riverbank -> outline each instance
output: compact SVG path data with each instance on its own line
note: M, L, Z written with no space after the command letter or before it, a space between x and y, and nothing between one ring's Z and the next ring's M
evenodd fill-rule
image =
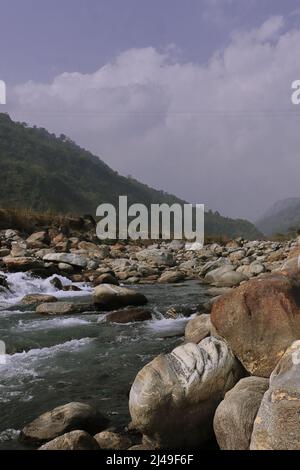
M294 322L290 330L296 334L287 334L290 312L298 318L297 296L300 243L298 239L283 242L235 240L222 244L212 243L195 252L180 240L149 245L117 243L108 245L99 243L91 230L83 230L76 225L68 228L54 227L27 235L12 229L0 231L0 283L0 338L7 346L6 362L0 366L2 377L0 396L1 422L0 449L21 448L33 444L31 437L19 441L20 430L26 436L26 426L41 414L68 403L88 403L105 415L108 423L103 429L127 435L127 446L137 444L143 448L211 446L216 437L221 448L238 447L222 438L223 426L218 422L213 430L213 419L217 408L229 391L247 377L258 378L259 400L247 429L251 428L264 392L269 385L269 376L286 349L298 336L298 324ZM185 398L170 404L171 408L164 409L165 394ZM70 435L75 449L81 439L94 447L86 436ZM100 448L117 448L121 443L104 443L102 435ZM68 430L87 431L83 423ZM153 370L159 371L161 383L154 381ZM265 366L263 359L266 348L271 359ZM155 416L165 416L167 426L156 420ZM69 446L65 438L52 446ZM274 308L281 319L274 322L272 312ZM46 440L41 437L33 442L37 447ZM243 445L249 448L251 435L247 436ZM233 311L241 316L232 322ZM243 315L250 318L246 327ZM195 387L197 399L190 394ZM173 432L180 425L181 433ZM204 430L198 435L196 429ZM148 410L145 416L141 409Z

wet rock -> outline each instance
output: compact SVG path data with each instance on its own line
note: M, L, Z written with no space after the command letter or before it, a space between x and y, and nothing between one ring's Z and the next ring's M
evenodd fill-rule
M36 309L36 313L40 314L55 315L66 315L77 314L87 312L93 310L92 305L88 304L84 304L67 302L55 302L53 303L43 303L39 305Z
M20 440L24 442L41 443L50 441L55 438L71 431L78 430L78 428L93 435L105 429L107 425L107 418L90 405L78 402L72 402L56 408L41 415L36 419L22 429L20 436Z
M201 307L200 305L175 305L167 309L164 316L167 318L172 318L174 319L182 317L188 317L198 312Z
M99 308L108 309L114 309L129 306L131 305L134 306L144 305L147 301L146 297L142 294L133 290L126 288L108 284L103 284L95 287L93 297L94 302Z
M258 377L245 377L237 383L234 388L227 392L224 399L217 408L214 419L214 427L215 435L221 450L245 450L249 449L254 422L259 408L264 395L269 386L269 379Z
M58 437L41 446L38 450L96 450L100 450L99 446L95 438L94 439L91 435L84 431L79 430L75 430Z
M57 302L57 298L55 296L42 294L29 294L25 296L21 299L21 304L29 306L32 308L36 308L39 304Z
M300 450L300 428L299 424L300 404L300 341L296 341L287 350L272 373L270 379L270 385L262 400L254 425L251 441L250 450Z
M289 277L282 274L271 274L259 279L254 279L233 290L232 292L221 297L214 303L212 309L211 320L219 335L226 339L235 354L250 374L265 377L269 377L272 371L286 350L292 342L300 337L300 278L299 274Z
M54 277L54 278L50 280L50 282L53 286L54 287L58 290L62 290L63 289L63 285L61 280L57 277Z
M127 308L129 309L120 310L107 314L106 318L104 319L108 322L113 323L127 323L143 321L151 320L152 318L151 311L142 309L134 308Z
M102 431L102 432L95 435L94 438L97 442L100 448L104 450L125 450L131 447L132 443L130 439L126 436L114 432L108 431Z
M178 347L168 354L158 356L139 372L132 386L130 393L129 405L133 426L142 432L155 447L166 448L197 448L211 437L213 417L215 410L227 391L234 386L241 376L240 366L224 342L215 338L206 338L197 345L190 343Z
M9 287L7 279L5 275L0 275L0 287L5 289L9 290Z

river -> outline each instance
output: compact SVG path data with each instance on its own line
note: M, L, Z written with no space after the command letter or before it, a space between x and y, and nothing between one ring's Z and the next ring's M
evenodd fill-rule
M40 414L57 406L73 401L83 401L94 405L101 411L108 415L113 426L122 427L130 421L128 406L128 392L137 372L156 355L167 352L183 342L179 336L184 330L187 318L166 319L163 315L167 308L176 305L196 305L203 301L206 287L194 281L171 285L148 284L132 286L147 296L153 315L152 321L119 325L105 322L105 313L90 313L55 317L39 315L32 311L21 311L14 307L24 295L31 293L45 293L54 295L60 299L66 297L79 302L91 295L92 289L88 284L77 284L82 290L78 292L57 291L51 284L51 278L45 280L35 279L24 273L7 274L11 290L9 294L0 293L0 340L5 342L7 350L4 363L0 365L0 449L23 449L17 438L20 429ZM59 276L64 284L69 284L68 280Z

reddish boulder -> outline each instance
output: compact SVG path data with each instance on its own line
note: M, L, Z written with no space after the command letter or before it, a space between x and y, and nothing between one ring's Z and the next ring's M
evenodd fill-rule
M225 339L250 374L268 378L278 362L291 343L300 337L300 271L288 275L284 273L267 275L261 278L248 281L231 292L222 296L213 304L211 320L218 334Z

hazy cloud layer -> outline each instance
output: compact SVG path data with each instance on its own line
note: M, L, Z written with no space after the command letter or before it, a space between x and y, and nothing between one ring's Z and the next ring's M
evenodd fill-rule
M203 203L228 215L254 218L276 199L293 195L300 196L299 178L300 168L300 109L291 104L291 82L300 77L300 29L290 29L281 16L273 16L257 29L233 33L229 44L222 50L216 52L206 64L194 63L183 63L177 59L175 45L162 52L153 48L132 49L124 52L92 74L68 73L57 76L51 84L26 83L9 90L9 110L14 118L43 126L57 133L65 133L77 142L100 156L105 162L125 175L130 174L153 186L170 191L192 202ZM217 8L217 2L212 2L212 8Z

